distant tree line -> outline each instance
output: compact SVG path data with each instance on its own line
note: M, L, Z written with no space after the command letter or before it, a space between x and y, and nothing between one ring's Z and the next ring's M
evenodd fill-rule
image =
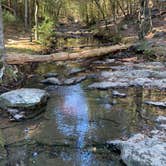
M35 39L38 40L38 29L39 25L43 20L47 19L51 20L55 23L60 19L64 18L76 20L81 21L89 25L93 24L97 22L102 19L104 20L107 25L107 19L112 19L116 23L117 18L121 16L129 17L129 18L135 15L139 15L140 28L142 28L144 22L150 19L150 10L153 6L160 7L164 0L2 0L2 7L4 11L7 11L14 15L17 20L24 22L25 30L31 30L33 27L35 31ZM141 38L144 36L139 33L139 37ZM142 17L146 17L145 19ZM150 25L152 24L148 23Z

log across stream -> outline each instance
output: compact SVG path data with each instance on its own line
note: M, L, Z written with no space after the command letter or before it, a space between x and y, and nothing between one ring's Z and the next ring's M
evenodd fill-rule
M72 53L64 52L56 53L48 55L37 55L19 54L11 54L7 55L6 60L7 63L10 64L22 64L34 62L45 62L62 61L71 60L87 58L93 57L97 57L106 55L110 53L115 53L124 50L128 49L131 45L112 45L114 46L110 46L97 48L86 50L80 52Z

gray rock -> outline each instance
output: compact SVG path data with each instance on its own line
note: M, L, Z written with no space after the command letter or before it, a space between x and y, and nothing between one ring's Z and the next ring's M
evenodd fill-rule
M19 121L24 119L25 117L25 112L23 112L17 109L9 108L8 107L7 111L11 116L10 120L13 121Z
M95 61L91 63L96 64L101 64L99 65L104 64L107 62L101 60L97 60L99 61Z
M148 70L127 70L129 71L124 70L126 71L122 71L106 72L102 72L101 76L105 78L113 77L120 78L134 78L132 79L137 78L146 78L150 76L152 71Z
M157 117L156 122L161 123L162 123L166 124L166 117L164 116L160 116L162 115L158 116L158 119Z
M18 113L20 111L18 109L8 108L7 111L9 114L14 115Z
M103 103L103 107L108 110L110 110L112 107L112 105L108 103L104 104Z
M127 70L125 71L129 70L132 70L133 67L131 66L126 66L122 65L124 66L111 66L111 69L116 70Z
M26 117L22 114L17 114L13 115L13 117L15 121L19 121L25 118Z
M73 68L73 70L72 68L70 72L69 70L69 74L72 75L85 71L85 69L75 68Z
M68 79L67 78L64 82L65 85L70 85L79 83L85 80L86 78L86 76L82 76L80 77L75 77Z
M71 79L66 79L64 82L65 85L71 85L75 83L75 78L69 78Z
M166 108L166 102L162 102L150 101L146 101L143 103L150 105L158 107Z
M107 82L106 81L102 82L94 83L88 86L88 88L93 89L103 89L114 88L118 88L127 87L130 85L126 82Z
M121 93L117 91L114 90L112 93L113 96L116 97L122 97L123 98L127 96L125 93Z
M157 79L159 80L153 80L152 84L148 85L151 86L153 89L155 87L159 89L164 90L166 89L166 79L159 79L161 80Z
M155 130L151 132L152 136L150 137L146 136L142 134L137 134L130 138L129 140L125 141L117 140L108 142L108 143L111 148L118 149L121 153L121 157L124 163L128 166L137 166L135 165L142 166L165 166L166 164L166 143L164 140L166 137L166 133L158 130Z
M166 132L166 116L161 116L161 115L157 117L155 121L156 123L157 121L157 126L156 127L160 130L164 131L165 130Z
M44 75L43 75L45 79L52 77L57 77L59 75L56 73L48 73Z
M159 127L159 129L164 130L166 130L166 124L160 124Z
M166 136L166 131L165 133L166 128L166 124L162 124L166 122L166 117L162 116L159 116L155 121L160 123L159 126L159 130L152 130L147 136L143 134L136 134L132 137L125 141L119 140L112 141L108 141L108 148L109 148L114 151L121 155L121 158L126 165L129 166L165 166L166 164L166 140L165 142Z
M163 72L157 71L155 71L151 73L151 77L159 79L165 79L166 77L166 71L161 71Z
M166 67L166 63L156 62L141 63L135 64L131 63L127 62L129 63L123 63L119 65L113 66L110 67L114 70L112 71L104 71L99 74L98 75L99 82L93 84L88 87L103 89L106 89L114 87L114 88L130 86L141 86L150 89L155 88L159 89L164 90L166 89L166 70L165 72Z
M115 61L115 59L106 59L106 63L114 63Z
M76 82L78 83L83 81L86 80L87 77L85 76L80 76L82 77L77 77Z
M135 79L131 81L130 80L130 85L133 86L150 86L148 85L152 83L152 80L148 78L137 78Z
M133 66L142 69L140 68L145 69L161 69L165 68L165 64L160 62L149 62L147 63L143 63L133 64Z
M44 84L55 85L61 85L61 83L58 78L53 77L49 77L51 78L48 78L44 80L43 80L40 82Z
M1 95L0 96L0 107L4 109L11 108L28 108L33 107L40 104L45 103L48 97L47 91L38 89L22 88L24 89L19 89L8 92Z

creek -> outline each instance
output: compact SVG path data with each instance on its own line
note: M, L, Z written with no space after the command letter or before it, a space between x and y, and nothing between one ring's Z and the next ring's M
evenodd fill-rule
M32 119L28 119L20 122L10 122L8 119L8 115L1 111L0 122L1 126L0 135L4 140L5 147L0 152L0 165L4 165L6 164L10 166L17 164L21 166L47 166L61 166L66 165L85 166L122 166L124 165L117 155L109 151L106 145L106 141L119 139L131 136L136 133L144 131L145 133L155 126L155 118L160 115L165 115L163 109L144 104L144 101L149 100L164 101L166 94L165 90L160 90L153 88L144 88L140 86L136 87L115 88L120 93L126 94L126 97L114 96L113 93L114 89L110 88L104 90L96 89L89 89L88 86L94 82L99 81L100 77L95 77L102 71L112 71L116 68L120 68L126 64L109 60L107 64L105 59L97 60L95 59L91 61L86 60L78 61L37 64L33 66L33 71L29 72L29 70L32 66L27 65L22 68L24 72L28 71L29 78L23 83L22 87L31 88L37 88L46 89L50 95L48 102L43 112ZM50 72L59 74L58 78L63 80L75 76L87 76L86 80L76 84L67 86L65 85L51 85L47 86L40 83L43 78L43 75ZM78 71L72 73L73 70ZM127 71L131 72L132 69ZM164 68L166 66L160 66Z

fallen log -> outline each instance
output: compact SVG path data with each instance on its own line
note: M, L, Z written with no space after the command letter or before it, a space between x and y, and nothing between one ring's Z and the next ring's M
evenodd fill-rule
M6 60L7 64L22 64L34 62L46 62L61 61L72 60L86 58L102 56L106 55L110 53L115 53L126 49L130 47L132 45L113 45L115 46L103 47L92 49L86 50L81 52L71 53L64 52L56 53L48 55L38 55L20 54L9 54L6 56Z

